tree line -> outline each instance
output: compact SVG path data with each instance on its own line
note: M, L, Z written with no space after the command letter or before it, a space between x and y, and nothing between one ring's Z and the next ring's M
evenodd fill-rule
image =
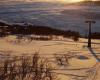
M16 24L10 25L4 24L0 24L1 25L0 30L0 36L3 37L1 36L13 35L20 34L25 35L29 35L33 34L38 35L47 35L45 36L52 35L56 35L57 36L62 35L64 37L69 37L67 38L72 37L78 37L79 39L80 35L79 32L68 30L63 30L52 28L47 26L43 26L31 25L22 25Z
M91 33L91 38L94 39L100 39L100 32L95 32ZM85 37L86 38L88 38L87 34Z

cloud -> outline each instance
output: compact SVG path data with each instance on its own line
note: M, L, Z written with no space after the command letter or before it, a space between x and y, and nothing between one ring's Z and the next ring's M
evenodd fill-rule
M30 0L0 0L0 5L7 4L9 4L16 3L14 4L19 3L23 2L21 3L26 2Z
M0 0L0 2L39 2L37 1L49 2L60 1L64 1L62 0Z

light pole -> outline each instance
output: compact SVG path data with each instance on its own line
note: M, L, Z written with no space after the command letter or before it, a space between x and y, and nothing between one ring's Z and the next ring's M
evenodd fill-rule
M88 36L88 47L91 48L91 29L92 23L97 23L93 20L92 19L88 20L85 22L89 24L89 28L88 33L89 31Z

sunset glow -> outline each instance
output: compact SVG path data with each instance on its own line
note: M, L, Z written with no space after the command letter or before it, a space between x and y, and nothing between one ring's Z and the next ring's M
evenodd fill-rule
M84 1L86 0L0 0L0 2L51 2L64 3L72 3L77 2ZM96 0L90 0L93 1L98 1Z
M65 2L79 2L84 0L62 0Z
M66 3L64 2L68 3L79 2L84 0L25 0L28 2L59 2Z

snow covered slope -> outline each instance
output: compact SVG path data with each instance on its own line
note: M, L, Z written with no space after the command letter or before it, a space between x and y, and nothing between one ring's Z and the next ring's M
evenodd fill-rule
M81 80L85 78L85 80L99 80L100 78L100 62L99 64L98 59L100 59L100 40L92 40L92 49L89 49L85 46L87 46L87 40L85 39L80 39L80 41L76 42L70 39L59 40L43 41L34 41L36 40L30 41L26 38L27 39L22 39L20 40L16 39L16 36L8 36L10 37L2 38L0 40L0 54L1 58L7 55L15 55L19 56L23 54L29 56L30 56L36 52L39 52L41 58L44 58L52 63L53 67L57 68L56 69L52 71L58 74L60 75L58 76L60 79L61 80ZM64 59L63 60L63 65L59 65L57 61L56 60L55 55L61 57L66 54L71 57L73 57L68 60L69 64L66 63ZM94 55L93 56L93 52L97 57L96 59Z

